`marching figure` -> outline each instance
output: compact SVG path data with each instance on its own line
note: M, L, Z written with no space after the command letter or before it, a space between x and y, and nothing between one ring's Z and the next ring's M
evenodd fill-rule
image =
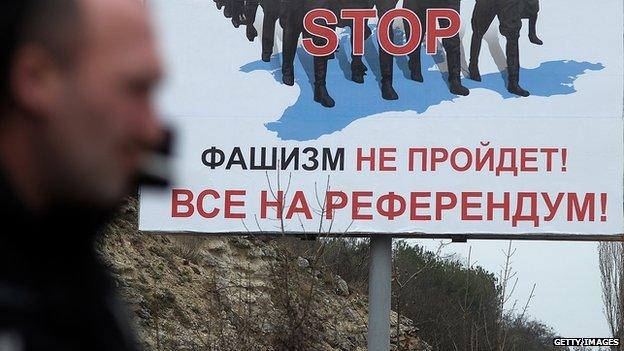
M358 83L364 83L364 76L368 69L363 62L361 55L354 55L352 52L351 71L351 81ZM339 9L373 9L373 0L338 0L339 5ZM353 37L353 24L352 20L347 20L339 19L338 27L343 28L349 27L351 30L351 34ZM365 22L365 29L364 40L366 40L373 34L368 26L368 19Z
M282 9L282 1L278 0L260 0L260 6L262 7L264 14L262 36L262 52L261 57L263 61L268 62L270 61L273 51L275 32L275 25L280 16Z
M313 9L323 8L331 10L335 12L335 0L282 0L282 14L280 17L280 22L284 28L283 41L282 79L284 84L294 86L294 60L298 45L299 36L303 33L304 37L309 38L311 37L316 45L320 45L324 44L324 39L318 37L312 36L303 29L303 20L307 12ZM318 102L325 107L335 107L335 100L328 93L326 86L327 64L329 59L334 57L332 55L321 57L314 56L314 101ZM335 30L335 25L330 27Z
M448 79L450 92L457 95L465 96L469 95L469 90L461 84L461 62L460 41L459 34L449 38L444 38L442 41L446 54L448 70ZM426 27L427 10L433 8L449 8L453 9L459 13L460 9L460 0L404 0L404 7L414 12L420 20L422 24L422 34L421 43L425 33ZM419 45L416 50L409 54L409 61L410 75L411 79L419 82L423 82L421 63L421 49L422 45ZM410 37L410 27L405 20L406 39ZM449 21L445 19L440 21L440 27L449 27Z
M392 55L387 52L380 47L379 50L379 57L381 76L381 90L383 99L390 100L398 100L398 95L392 86L393 80L393 64L394 60ZM376 0L375 2L379 18L389 11L395 8L399 0ZM389 36L391 41L394 41L394 30L391 25L389 29Z
M472 27L473 31L470 54L470 62L469 66L470 78L477 81L481 81L481 77L478 66L478 61L482 40L492 22L494 17L498 17L500 24L499 28L500 32L506 39L506 52L508 79L507 89L510 93L525 97L531 94L519 85L519 74L520 70L519 53L519 45L518 41L521 27L521 19L522 15L521 10L521 0L477 0L474 10L472 20Z

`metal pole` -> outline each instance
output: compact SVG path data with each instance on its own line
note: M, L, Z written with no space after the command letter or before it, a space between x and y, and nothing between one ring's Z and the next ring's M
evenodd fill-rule
M367 340L369 351L390 351L390 319L391 297L391 280L392 258L392 239L390 236L382 235L371 237L370 242L369 275L369 303L368 336Z

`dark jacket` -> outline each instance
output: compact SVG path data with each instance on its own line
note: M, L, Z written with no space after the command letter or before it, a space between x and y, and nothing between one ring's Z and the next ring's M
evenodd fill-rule
M2 226L0 233L0 341L13 346L10 351L73 350L106 350L125 351L136 350L136 346L114 293L112 281L99 261L94 248L96 233L106 217L103 211L93 211L81 206L57 206L51 211L35 214L24 206L4 179L0 175L0 222Z

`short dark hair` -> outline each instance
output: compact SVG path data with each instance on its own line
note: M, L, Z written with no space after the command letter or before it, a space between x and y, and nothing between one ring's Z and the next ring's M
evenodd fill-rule
M30 43L38 43L48 49L59 62L69 62L73 56L73 47L76 43L80 31L78 27L80 12L79 5L76 0L8 0L0 2L0 107L13 102L13 95L10 85L10 78L14 56L23 45Z

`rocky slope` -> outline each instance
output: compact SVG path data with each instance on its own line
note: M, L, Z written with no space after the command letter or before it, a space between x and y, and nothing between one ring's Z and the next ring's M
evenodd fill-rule
M289 248L298 243L286 238L157 236L138 233L136 223L136 203L130 202L119 217L108 227L98 247L133 315L140 342L146 350L366 350L367 305L365 296L350 291L344 280L328 271L319 268L314 257L299 257ZM396 335L396 325L392 329L393 349L411 350L430 350L419 338L412 322L402 317L399 339ZM396 313L390 319L396 324Z

